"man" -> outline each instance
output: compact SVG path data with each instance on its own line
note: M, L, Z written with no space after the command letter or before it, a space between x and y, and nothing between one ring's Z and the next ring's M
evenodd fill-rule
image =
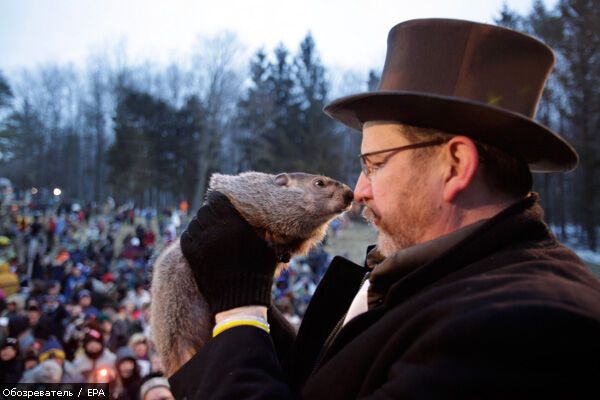
M19 343L17 338L11 337L6 337L0 346L0 383L15 383L19 381L23 372L23 364L19 358Z
M574 253L558 243L543 220L537 196L531 192L531 171L565 171L575 168L578 155L563 138L532 120L554 58L551 50L533 38L507 29L464 21L434 19L407 21L390 30L386 62L378 91L342 98L325 107L327 114L362 133L362 171L355 188L355 201L365 205L365 215L379 230L377 246L369 251L364 268L338 257L333 260L312 299L294 343L287 348L283 326L270 308L267 323L268 291L276 259L268 245L257 237L222 194L212 193L180 239L183 252L190 263L198 285L216 315L215 337L170 379L175 398L305 398L309 399L394 398L511 398L578 398L593 391L600 375L600 285Z
M105 347L104 340L99 326L91 321L85 329L85 335L83 341L83 353L76 357L73 363L74 368L87 380L95 379L95 374L100 370L105 368L109 370L114 369L116 356Z
M84 381L83 376L76 371L72 363L66 359L66 355L62 346L56 337L51 336L44 344L40 350L38 361L41 364L50 359L55 361L61 368L61 375L59 378L61 383L83 383ZM29 374L37 374L38 372L30 371ZM28 380L32 380L29 377Z

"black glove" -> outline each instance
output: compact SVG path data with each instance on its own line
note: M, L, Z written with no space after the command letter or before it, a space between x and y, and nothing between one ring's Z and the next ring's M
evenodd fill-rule
M250 305L262 305L269 306L271 302L271 289L277 261L276 255L270 245L256 234L254 230L232 205L226 196L219 192L212 192L208 195L207 203L200 208L181 236L180 243L183 254L191 266L198 288L209 304L211 311L215 313L236 307Z

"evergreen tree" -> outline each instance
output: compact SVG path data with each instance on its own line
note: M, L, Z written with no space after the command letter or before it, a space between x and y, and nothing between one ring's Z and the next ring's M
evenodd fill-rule
M289 52L285 45L281 44L274 50L275 62L269 65L269 81L271 85L274 104L273 116L272 120L273 128L268 134L268 140L270 144L270 152L273 156L271 168L273 172L290 171L296 169L294 160L297 156L297 137L301 134L300 119L300 105L297 99L297 95Z
M13 94L8 82L0 70L0 110L5 107L8 107L13 96Z
M520 15L514 11L509 8L506 2L504 2L500 11L500 15L498 17L494 18L494 22L499 25L504 26L508 28L518 30L520 29L521 19Z
M367 86L367 90L370 91L376 91L378 87L381 76L377 74L374 70L370 70L368 75Z
M597 235L596 231L599 220L598 216L600 209L598 176L600 171L599 140L600 121L598 117L600 110L600 93L597 89L597 83L600 79L600 3L592 0L561 0L558 5L560 16L562 35L554 47L561 53L561 65L558 69L558 76L565 93L566 107L564 114L573 138L573 142L580 155L580 164L577 174L577 191L574 205L578 221L584 228L589 248L595 250L597 246Z
M139 204L143 204L147 201L153 202L159 193L168 192L171 180L175 175L176 163L172 162L179 156L175 150L177 146L174 110L163 101L155 98L146 93L129 90L121 99L118 105L115 120L115 141L109 151L109 163L111 168L110 181L114 186L122 189L121 201L134 200Z
M197 143L202 142L207 134L205 127L206 112L202 103L197 96L190 96L185 102L184 106L177 112L177 136L173 142L175 146L173 154L172 166L173 174L170 178L172 183L169 189L174 193L185 199L192 199L194 195L194 187L193 183L197 181L197 159L203 155L199 154Z
M293 159L295 168L335 177L340 177L340 147L341 143L333 128L333 121L325 115L322 111L327 101L328 85L325 74L325 69L318 56L314 40L309 32L300 45L300 50L294 61L294 74L298 92L298 103L300 107L300 116L299 121L300 133L294 137L296 149Z
M45 150L44 145L43 131L44 127L39 117L29 102L25 100L21 110L14 110L7 119L6 127L2 136L1 158L3 173L20 189L30 188L34 186L46 185L50 182L43 182L41 173L44 169Z
M241 155L239 170L255 170L269 172L274 172L278 155L275 143L276 134L274 122L275 114L275 100L273 96L273 82L269 77L270 65L267 59L267 54L262 50L258 50L250 63L251 79L251 84L245 95L238 104L238 119L239 133L237 139Z

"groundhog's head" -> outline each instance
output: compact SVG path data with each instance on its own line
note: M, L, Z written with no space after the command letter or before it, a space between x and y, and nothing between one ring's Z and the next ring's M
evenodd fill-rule
M349 209L353 198L353 192L348 186L328 177L303 173L283 173L276 175L254 172L247 172L235 176L231 175L214 174L210 179L209 190L224 193L240 213L253 227L266 232L266 238L289 248L293 254L304 252L313 244L323 238L329 222L341 213Z

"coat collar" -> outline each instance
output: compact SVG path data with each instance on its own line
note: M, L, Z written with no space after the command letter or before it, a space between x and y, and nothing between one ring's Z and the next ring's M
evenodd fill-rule
M473 273L468 270L467 266L504 249L514 247L544 247L556 244L556 240L543 220L543 211L538 203L539 199L538 194L532 193L525 198L510 206L495 216L468 230L465 235L460 234L460 240L452 246L437 252L435 257L403 274L399 274L399 280L387 283L388 289L375 307L351 320L341 330L324 357L323 364L353 338L384 315L391 307L408 299L426 288L439 282L451 275Z
M369 277L370 285L368 295L368 300L369 308L372 308L381 302L391 285L421 266L425 265L439 257L468 237L482 226L488 220L486 219L474 223L457 230L447 235L413 246L403 249L384 259L377 250L372 251L367 258L367 264L373 268Z

